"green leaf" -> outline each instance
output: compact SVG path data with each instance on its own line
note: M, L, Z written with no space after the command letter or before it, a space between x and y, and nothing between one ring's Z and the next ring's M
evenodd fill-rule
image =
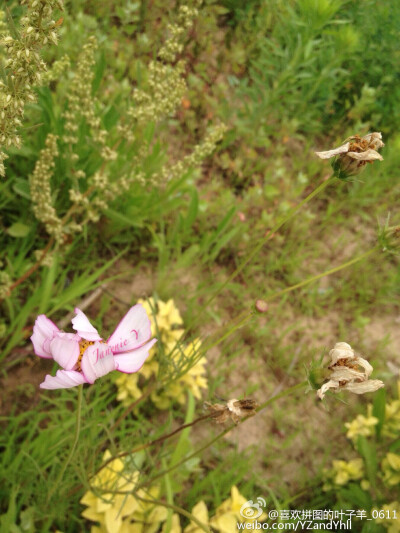
M187 215L184 220L184 223L185 231L188 232L192 226L196 219L198 211L198 207L199 203L197 190L194 188L191 192L191 200L188 211Z
M367 440L364 436L359 436L357 441L357 445L358 451L363 458L365 462L368 480L370 481L372 488L376 488L376 477L378 466L378 464L376 452L375 445Z
M7 232L10 236L18 238L22 238L27 236L30 231L31 228L23 223L18 222L16 223L15 223L7 229Z
M30 193L30 189L28 181L22 178L16 178L13 187L13 191L17 194L29 200L31 199Z
M104 52L101 52L98 60L96 64L94 77L92 85L92 95L95 95L99 89L103 76L106 64L105 56Z

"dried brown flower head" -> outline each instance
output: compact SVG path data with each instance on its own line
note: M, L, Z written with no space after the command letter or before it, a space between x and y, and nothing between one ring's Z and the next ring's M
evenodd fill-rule
M223 404L212 404L205 402L205 407L209 412L211 418L215 420L219 424L224 424L228 419L232 419L236 424L243 418L250 416L254 416L256 413L256 409L258 405L254 400L250 399L236 400L238 399L233 399Z
M319 398L323 399L326 392L331 389L334 392L345 390L358 394L363 394L367 392L374 392L385 385L381 380L368 380L374 368L364 359L356 355L350 345L344 342L340 342L335 344L334 348L330 352L331 362L329 366L330 373L329 380L318 391Z
M331 164L337 177L341 179L345 179L350 176L355 175L361 172L367 163L372 163L377 160L382 161L383 157L376 151L384 146L382 139L382 134L379 132L372 132L363 137L356 135L349 137L343 145L335 149L322 152L315 152L318 157L325 159L335 158Z

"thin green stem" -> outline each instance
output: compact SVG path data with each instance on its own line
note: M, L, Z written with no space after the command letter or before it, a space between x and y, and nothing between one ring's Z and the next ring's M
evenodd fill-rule
M348 267L356 263L365 259L374 253L380 250L380 245L376 245L376 246L364 253L338 266L321 273L296 284L266 296L263 300L267 302L277 297L302 287L307 285L323 277L330 275Z
M68 456L56 480L48 494L47 503L50 501L52 496L58 487L59 484L63 477L66 470L72 459L74 455L77 444L79 439L81 424L82 398L83 400L83 385L78 385L78 399L77 406L76 421L74 439L72 447Z
M250 263L263 247L282 226L292 219L292 218L301 208L322 191L335 179L333 175L330 178L323 182L305 198L298 204L291 209L285 216L280 219L277 223L259 243L241 264L237 268L210 297L203 306L205 310L208 306L222 290L229 283Z
M174 501L171 480L170 476L167 473L164 477L165 491L168 505L174 505ZM170 533L172 525L172 510L170 507L168 510L168 515L164 526L166 533ZM165 469L167 465L165 457L161 459L162 464L162 468Z
M127 452L122 452L108 459L97 469L93 475L94 476L96 475L102 470L110 463L116 459L125 457L146 449L155 445L161 443L184 430L192 427L202 421L211 418L209 414L201 416L190 423L186 423L173 431L156 439L143 444L136 447Z
M278 297L307 285L319 279L337 272L367 258L376 252L380 250L380 246L378 245L362 254L340 265L305 280L289 287L272 293L266 296L263 301L268 302ZM245 311L238 316L234 321L234 324L230 326L228 330L214 341L211 341L202 348L202 352L203 354L219 344L234 332L242 327L255 316L256 312L253 310L251 311Z
M233 424L227 428L212 439L203 446L170 467L160 472L156 475L150 478L136 487L136 491L145 486L151 485L156 480L171 472L172 471L191 459L199 455L204 451L237 426L237 424ZM266 407L281 398L288 396L297 390L303 387L307 384L306 380L287 389L267 400L257 408L257 412L259 412ZM252 417L248 417L240 420L240 424Z
M378 245L362 254L342 264L287 288L274 292L264 298L264 301L268 302L282 295L307 285L321 278L337 272L367 258L376 252L380 250L380 246ZM215 340L211 340L202 347L201 353L203 355L212 348L218 345L222 342L234 332L242 327L256 315L256 311L252 310L243 312L235 319L234 324L229 327L229 329ZM121 456L136 452L164 441L187 427L194 425L208 416L199 418L190 424L184 425L172 432L146 444L140 446L122 455ZM125 417L132 409L131 405L118 420L111 429L115 429ZM150 391L146 391L143 395L137 402L142 400L149 395ZM95 472L96 473L106 466L107 462ZM136 401L133 405L135 407ZM152 391L155 386L153 386Z
M247 266L260 251L263 247L283 225L287 223L301 208L322 191L336 178L332 175L328 179L324 181L305 198L300 203L295 206L283 217L279 221L257 245L247 257L239 266L210 297L202 307L202 309L196 316L196 318L189 323L186 329L190 329L197 324L204 311L209 305L226 286L229 283ZM246 313L239 316L240 321L243 316L243 323L236 325L221 339L207 347L209 349L217 344L218 344L234 331L239 328L251 318L251 316ZM176 348L183 338L180 338L170 353L173 353ZM182 337L186 334L184 333Z

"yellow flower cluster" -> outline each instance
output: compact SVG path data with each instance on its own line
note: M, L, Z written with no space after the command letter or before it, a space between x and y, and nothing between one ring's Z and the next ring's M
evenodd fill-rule
M387 529L388 533L400 533L400 521L398 517L400 516L400 502L395 501L388 504L384 504L381 509L374 509L374 511L378 513L378 518L375 519L375 524L381 524ZM379 518L379 516L380 515L383 517Z
M378 418L371 416L366 417L362 415L358 415L353 421L349 423L345 423L345 427L348 429L347 436L350 439L354 442L357 441L358 436L371 437L374 433L374 428L378 422Z
M398 398L390 403L386 403L385 410L385 417L384 424L382 430L382 434L387 437L392 438L397 438L400 432L400 380L398 383Z
M93 490L85 493L80 502L88 507L82 512L82 516L100 525L91 527L91 533L154 533L159 530L160 524L167 519L167 511L165 507L142 501L138 498L150 499L157 498L159 494L159 488L155 486L146 491L140 489L135 497L134 490L140 476L136 470L129 473L125 460L118 458L112 461L96 475L92 483ZM112 455L107 449L102 460L107 461Z
M152 333L158 340L157 344L151 349L149 357L139 372L132 374L123 374L115 380L118 390L117 399L127 406L140 397L142 392L139 386L139 378L146 380L157 377L160 365L158 356L162 353L168 358L170 364L183 369L196 355L199 351L201 344L197 339L183 347L179 347L179 342L184 332L182 318L178 309L172 299L165 302L151 298L145 301L139 301L144 307L147 313L151 317ZM207 380L204 375L206 360L203 356L190 368L178 378L172 381L160 392L152 392L151 399L158 409L167 409L174 401L184 405L186 399L186 391L190 390L195 398L201 399L201 389L207 389Z
M209 518L208 510L204 501L198 502L193 508L191 514L195 518L205 526L212 527L212 530L221 533L232 533L237 530L237 525L239 522L245 524L250 523L254 524L254 518L245 518L240 514L240 510L244 504L248 501L239 491L235 485L231 489L231 496L218 507L213 517ZM192 520L184 529L182 533L203 533L204 530L200 528L198 524ZM180 525L179 517L174 514L175 520L170 530L170 533L181 533L182 529ZM264 521L267 517L264 512L256 519L260 522Z
M166 507L141 500L151 500L159 498L160 491L158 486L151 487L146 492L141 488L135 494L135 487L139 480L139 474L137 470L129 471L126 459L117 458L113 460L96 475L92 482L92 490L85 493L80 502L88 507L81 513L83 517L99 524L91 526L91 533L157 533L164 522L162 533L167 532L166 523L168 512ZM254 523L254 517L245 518L240 514L240 510L247 500L239 491L235 485L231 489L231 496L217 508L214 515L210 519L208 510L204 501L198 502L193 508L191 514L197 521L192 520L182 531L179 515L173 513L169 533L202 533L203 529L199 527L198 522L220 533L231 533L236 530L237 523ZM263 511L257 518L259 522L266 520L266 515ZM111 454L107 449L102 460L106 461L110 459Z
M332 463L332 469L325 469L324 473L328 481L323 485L323 490L327 491L332 489L333 485L342 486L346 484L350 481L362 479L364 474L363 461L360 457L349 461L339 460L334 460Z
M389 452L385 457L382 462L383 479L387 486L394 486L400 484L400 455L393 453Z

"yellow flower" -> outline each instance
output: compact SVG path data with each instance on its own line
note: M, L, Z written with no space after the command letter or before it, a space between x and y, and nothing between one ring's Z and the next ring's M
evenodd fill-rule
M178 309L172 299L165 302L151 298L147 300L139 300L150 317L152 328L152 334L158 338L158 343L150 351L150 355L140 370L135 374L119 376L115 382L118 388L117 399L127 406L140 397L142 393L139 383L140 376L145 380L157 377L159 369L159 364L155 355L162 349L165 356L170 358L177 366L183 365L185 361L193 359L198 352L201 345L200 340L197 339L180 349L175 349L184 332L182 318ZM203 356L199 361L177 380L171 382L160 392L153 392L150 397L158 409L168 409L173 403L186 404L187 390L190 390L196 399L201 399L201 389L206 389L208 385L205 375L205 368L206 360Z
M240 513L242 506L248 502L245 497L241 495L236 486L231 487L231 496L216 509L216 514L210 521L210 525L215 529L221 533L231 533L237 530L237 522L246 523L254 523L254 519L245 519ZM266 517L265 513L262 513L260 517L257 518L258 521L263 521Z
M174 513L172 516L172 523L170 528L168 531L168 533L182 533L182 529L180 525L180 520L179 515ZM163 528L161 533L167 533L167 531L166 524L164 524Z
M158 337L159 341L165 345L172 342L174 346L176 342L181 337L184 331L183 327L183 321L178 308L175 305L173 299L171 299L166 302L159 300L155 301L153 297L146 300L139 300L138 303L141 303L150 317L152 328L152 334Z
M114 381L118 388L117 400L123 403L124 406L128 406L135 400L139 398L142 394L142 393L138 386L138 373L132 374L128 374L120 373L122 374Z
M378 524L383 524L386 528L389 533L400 533L400 522L399 518L400 514L400 502L395 501L388 504L384 504L381 509L375 509L371 512L376 512L378 517L374 520ZM381 518L378 516L381 515Z
M332 469L330 473L333 483L337 485L343 485L347 484L350 480L357 480L362 478L364 473L363 470L363 463L362 459L358 458L347 462L342 460L336 460L332 462Z
M182 405L186 404L187 390L190 390L196 399L201 399L201 394L200 389L208 387L207 380L204 375L205 371L205 365L207 360L203 357L182 376L178 379L172 382L163 390L159 393L154 393L150 396L153 402L159 409L164 409L169 408L172 403L176 402ZM201 345L200 340L196 339L185 347L182 354L179 350L175 350L172 355L172 359L179 365L183 364L182 358L189 360L194 357L199 350Z
M383 478L385 483L389 486L399 485L400 481L400 455L393 453L389 452L385 457L382 462L382 469L384 474Z
M130 474L124 471L124 462L119 458L112 461L96 475L92 483L93 491L87 491L80 502L89 507L82 512L82 516L92 521L99 522L105 533L120 533L124 518L131 515L138 508L138 503L130 493L133 491L139 476L136 471ZM112 454L107 450L103 457L104 461L108 460ZM116 491L126 493L124 494L115 494Z
M350 440L356 441L358 436L363 436L368 437L374 435L374 426L379 423L377 418L372 416L366 417L362 415L358 415L353 421L349 423L345 423L345 427L348 429L347 436Z
M149 503L138 500L138 506L129 518L131 522L130 525L127 521L128 528L122 533L155 533L159 530L160 524L166 520L168 513L167 508L151 503ZM148 491L138 490L138 496L145 499L157 499L159 495L159 487L151 487Z
M365 479L360 482L360 484L361 488L365 491L368 491L370 488L370 482L367 480Z
M385 410L385 419L382 431L383 435L392 438L396 438L400 431L400 400L395 400L390 403L386 403Z
M193 508L191 514L196 518L203 524L207 526L209 525L209 518L207 506L203 500L199 501ZM184 533L203 533L203 531L195 522L191 521L189 525L185 527Z
M86 492L80 502L88 507L82 512L82 516L99 524L91 529L91 533L155 533L159 530L160 524L167 518L167 510L163 507L150 503L146 503L136 497L134 492L139 478L139 472L129 472L123 460L119 458L112 461L97 474L92 482L93 490ZM137 494L140 498L150 499L159 497L159 488L155 486L146 491L139 490ZM107 450L102 458L105 462L111 457L111 453Z

